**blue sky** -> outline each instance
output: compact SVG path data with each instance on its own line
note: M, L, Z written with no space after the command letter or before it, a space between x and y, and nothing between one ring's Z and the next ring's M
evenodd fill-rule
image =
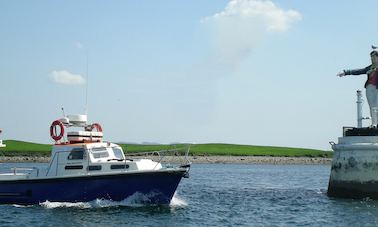
M374 25L377 20L376 1L321 1L285 0L266 1L256 0L213 1L194 0L190 1L17 1L0 1L0 82L1 98L0 127L3 131L2 139L14 139L45 143L52 143L48 130L52 121L62 117L61 106L70 114L84 113L86 82L88 86L88 117L91 122L100 122L104 129L105 140L113 141L170 143L172 142L210 143L214 142L313 148L329 150L329 141L335 141L342 131L342 126L356 126L355 90L363 89L365 76L337 78L336 73L343 69L365 67L370 63L369 54L372 44L378 45L378 29ZM89 78L86 77L86 51L89 56ZM364 106L364 114L369 115L367 102Z

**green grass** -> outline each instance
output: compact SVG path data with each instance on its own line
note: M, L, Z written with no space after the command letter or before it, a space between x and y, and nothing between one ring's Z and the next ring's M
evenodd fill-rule
M295 148L264 146L241 145L229 144L195 144L190 146L190 155L219 155L242 156L269 156L292 157L332 157L333 153L334 152L311 149ZM4 143L8 146L4 148L0 148L1 154L8 156L43 156L50 155L51 145L33 143L13 140L5 140ZM150 145L128 144L120 144L126 153L147 152L171 149L176 146L168 145ZM181 144L175 147L185 147L186 146Z
M1 153L6 156L43 156L50 155L52 145L41 144L28 142L13 140L4 140L3 143L7 145L6 146L5 148L0 148Z
M332 157L333 152L329 151L325 151L312 149L296 148L281 147L265 146L241 145L229 144L195 144L190 146L190 155L219 155L242 156L269 156L292 157ZM173 148L172 146L168 145L143 145L125 144L121 144L124 150L131 153L138 152L144 152L162 150ZM185 145L180 145L177 147L184 147Z
M244 156L268 156L301 157L332 157L333 152L311 149L282 147L266 146L239 145L232 144L199 144L195 145L192 145L190 150L192 154L201 155L221 155Z

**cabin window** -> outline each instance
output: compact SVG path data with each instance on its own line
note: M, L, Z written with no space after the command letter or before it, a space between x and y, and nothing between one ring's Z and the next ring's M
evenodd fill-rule
M100 158L105 158L109 157L109 154L107 150L105 149L107 148L93 148L92 150L93 158L97 159Z
M113 152L116 158L119 159L124 159L124 157L122 149L118 147L114 147L116 148L113 148Z
M84 153L85 155L84 149L80 148L76 148L72 150L71 151L68 156L67 159L70 160L83 160L84 158Z
M72 165L68 166L65 166L65 169L68 170L76 170L83 169L83 166L81 165Z
M111 165L111 169L125 169L129 168L129 165L125 165L121 164L123 165Z
M102 168L102 166L100 165L95 165L91 166L88 166L88 170L91 171L101 170Z

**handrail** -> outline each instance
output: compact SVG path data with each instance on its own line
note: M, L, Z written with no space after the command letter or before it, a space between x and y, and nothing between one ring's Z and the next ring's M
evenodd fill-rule
M152 151L142 152L126 153L130 156L142 156L151 154L155 154L155 153L159 155L160 157L160 153L164 153L168 152L177 151L183 150L185 148L177 148L175 149L170 149L164 150ZM189 147L190 149L190 146Z
M17 170L22 170L35 171L36 169L37 175L38 177L39 175L39 168L35 167L12 167L11 170L12 170L14 175L17 175ZM32 172L27 173L29 174Z
M190 160L188 158L189 153L191 146L189 145L187 149L185 154L185 158L187 162L187 164L191 164Z
M133 156L142 156L153 155L158 154L156 155L160 158L159 159L157 162L157 163L153 169L155 169L163 160L163 159L167 157L169 155L165 155L169 152L174 152L174 156L181 156L176 154L178 153L176 152L186 149L185 154L185 165L191 164L191 163L188 158L189 153L190 149L190 144L186 146L181 148L177 148L164 150L156 151L141 152L129 153L128 153L124 155ZM181 166L183 166L182 159L180 165Z

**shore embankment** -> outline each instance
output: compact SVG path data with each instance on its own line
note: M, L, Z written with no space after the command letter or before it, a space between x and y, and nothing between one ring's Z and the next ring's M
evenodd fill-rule
M283 157L261 156L189 156L188 159L191 162L195 164L278 164L300 164L317 165L315 164L326 165L331 164L332 158L312 157ZM46 163L50 161L50 157L46 156L0 156L0 162L18 163L27 162L31 162ZM184 161L186 157L176 156L167 156L163 158L156 156L131 156L130 159L148 158L157 161L161 160L164 163L179 163Z
M153 154L167 155L172 158L166 158L161 161L165 162L174 163L179 163L180 155L183 155L189 151L189 161L193 163L226 163L255 164L330 164L334 152L312 149L269 146L244 145L236 144L209 143L205 144L171 144L167 145L161 144L154 145L138 144L129 144L119 143L125 153L127 158L133 158L135 154L139 158L143 155L147 155L154 160L158 160L159 156L153 156ZM0 162L49 162L50 157L53 146L46 144L40 144L22 141L12 140L5 140L6 147L0 149Z
M260 156L193 156L188 159L193 163L213 163L236 164L331 164L332 160L331 158L311 157L282 157Z

